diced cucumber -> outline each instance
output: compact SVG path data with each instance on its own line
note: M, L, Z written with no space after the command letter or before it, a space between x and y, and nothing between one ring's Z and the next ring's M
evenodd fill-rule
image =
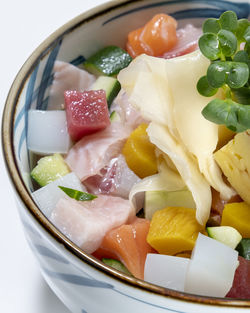
M102 262L109 266L126 274L132 276L132 275L128 270L120 261L114 259L104 258L103 257Z
M237 245L238 245L242 238L241 234L234 228L230 226L219 226L217 227L207 227L207 230L208 236L216 240L221 242L230 247L233 249L235 249Z
M36 166L31 172L31 176L40 186L44 186L69 173L70 171L63 157L59 154L55 154L41 158L38 162Z
M84 66L87 71L97 76L102 75L110 76L114 76L118 74L120 70L128 66L129 64L132 60L131 56L124 50L116 46L107 46L88 58L84 63Z
M99 76L97 79L89 89L92 90L98 90L102 89L106 92L106 96L109 109L114 99L117 95L121 88L121 86L119 82L116 78L112 77L104 76Z
M113 111L110 115L110 120L111 122L120 121L120 115L115 111Z
M151 220L153 215L156 211L164 208L170 206L184 207L191 208L196 208L191 192L187 189L182 189L184 190L172 191L146 191L145 194L145 202L144 206L145 214L145 218Z
M250 238L243 238L237 246L236 249L239 253L239 255L248 260L250 260Z

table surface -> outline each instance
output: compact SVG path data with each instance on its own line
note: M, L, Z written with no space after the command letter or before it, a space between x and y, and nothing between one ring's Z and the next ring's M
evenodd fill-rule
M38 265L29 248L24 237L22 226L19 219L14 200L13 193L3 162L2 152L0 152L0 189L1 197L0 238L0 312L9 313L70 313L69 311L53 293L44 281L40 274ZM0 65L0 109L2 114L5 101L12 82L21 66L37 46L54 31L66 22L81 13L99 4L106 2L108 0L73 0L69 1L53 0L44 0L40 3L30 0L10 0L6 1L2 1L0 7L0 32L1 36Z

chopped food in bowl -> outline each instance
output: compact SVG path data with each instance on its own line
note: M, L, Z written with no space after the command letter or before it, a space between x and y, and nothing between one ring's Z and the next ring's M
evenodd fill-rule
M114 302L107 306L107 312L116 311L120 296L127 298L129 308L137 308L140 313L145 304L147 313L153 308L159 313L163 308L177 312L191 312L196 309L209 308L207 312L214 312L216 305L228 312L250 306L250 245L249 148L250 111L249 106L250 23L246 11L239 10L234 2L218 1L224 9L219 12L201 8L196 20L195 11L186 9L189 19L183 18L185 10L174 11L171 3L149 5L150 1L137 1L133 4L125 1L118 6L110 4L108 14L105 18L97 12L92 27L96 33L101 20L103 27L121 22L123 41L115 34L113 42L107 36L107 30L103 32L104 39L97 32L98 45L84 50L85 45L92 37L86 32L82 44L85 57L69 49L84 25L78 26L80 16L75 22L76 37L71 43L63 28L55 42L50 42L52 50L40 60L41 65L26 63L34 68L28 80L24 82L15 115L14 155L16 167L22 174L22 186L18 187L19 201L29 208L24 215L36 236L31 240L45 278L59 296L73 312L80 312L80 305L86 305L89 311L97 310L98 304L79 298L82 288L92 299L91 286L103 297L106 292L116 294ZM144 13L141 21L133 22L126 31L123 27L131 14L140 10ZM6 157L10 173L13 160ZM67 283L75 287L67 294ZM36 79L41 79L40 87L36 90ZM43 235L47 243L41 250ZM19 102L24 103L25 115ZM104 297L100 303L106 303Z

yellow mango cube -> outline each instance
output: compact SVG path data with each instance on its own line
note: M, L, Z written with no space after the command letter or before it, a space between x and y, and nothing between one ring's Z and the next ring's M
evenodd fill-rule
M199 232L204 233L204 227L197 222L195 214L196 214L195 209L190 208L178 207L168 207L161 210L156 211L153 216L150 226L149 232L147 238L147 242L156 250L161 254L174 255L186 251L191 251L194 247Z
M141 178L143 178L157 173L157 162L155 154L155 147L149 140L146 130L149 125L143 123L137 127L130 135L125 144L122 152L126 160L128 166L135 174Z
M221 224L223 226L229 226L233 227L238 230L242 237L245 238L250 238L250 206L245 202L239 202L237 203L229 203L225 205L222 215L222 219Z

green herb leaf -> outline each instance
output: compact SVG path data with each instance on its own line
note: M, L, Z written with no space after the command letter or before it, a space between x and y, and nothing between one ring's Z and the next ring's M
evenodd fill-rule
M223 124L227 126L230 130L238 132L244 131L250 127L249 119L249 126L246 127L247 122L243 118L244 107L248 107L239 104L235 102L230 99L223 100L219 99L215 99L210 101L207 106L203 109L202 113L205 118L217 124ZM240 119L238 116L240 113ZM245 110L248 111L248 108ZM250 118L250 111L249 116Z
M250 41L250 26L248 26L244 33L243 37L249 45Z
M246 129L250 129L250 105L240 105L238 109L238 120L240 125L241 125Z
M230 70L230 67L229 62L218 61L214 61L216 62L211 63L207 71L207 78L208 82L213 88L217 88L221 87L226 83L226 79L228 74Z
M231 32L227 30L221 29L218 34L218 38L220 45L221 50L224 56L232 56L237 50L237 39L235 35Z
M250 43L246 43L244 49L244 51L246 51L250 59Z
M222 13L219 19L219 23L220 23L222 29L234 32L237 29L238 25L238 19L236 13L232 11L227 11L223 13Z
M219 41L217 35L213 33L205 33L205 34L201 36L198 42L200 50L201 50L202 54L211 60L215 60L219 58L221 53L221 50L219 46Z
M209 19L205 20L202 27L203 33L212 33L216 34L220 31L221 27L219 22L218 19L214 18L207 18Z
M207 97L210 97L216 94L218 90L218 88L213 88L209 83L207 79L207 76L204 76L200 78L197 84L197 89L200 94Z
M233 59L234 62L242 62L248 64L249 60L249 58L247 52L243 50L239 50L241 51L238 51L235 55Z
M233 94L235 101L236 101L241 104L246 105L250 105L250 88L248 87L244 87L237 89L233 89Z
M219 99L215 99L209 102L207 106L203 109L202 113L205 118L217 124L224 124L233 131L240 132L250 128L250 22L246 19L237 20L237 15L232 11L227 11L220 15L220 19L207 19L203 24L203 30L204 34L200 37L199 44L200 49L204 56L208 58L211 62L207 70L207 75L200 78L197 84L197 89L200 94L208 97L214 95L220 87L224 94L225 100ZM245 45L242 51L242 43Z
M238 62L227 62L230 63L230 70L228 74L226 79L226 83L232 88L240 88L244 86L247 82L249 77L249 69L247 64L246 63Z
M79 201L89 201L94 199L98 197L94 195L84 192L77 190L62 186L58 186L61 190L65 192L68 196Z
M239 41L240 42L241 42L245 41L244 36L244 34L248 26L250 26L250 22L246 19L241 19L239 20L238 21L238 26L236 32L236 36Z

